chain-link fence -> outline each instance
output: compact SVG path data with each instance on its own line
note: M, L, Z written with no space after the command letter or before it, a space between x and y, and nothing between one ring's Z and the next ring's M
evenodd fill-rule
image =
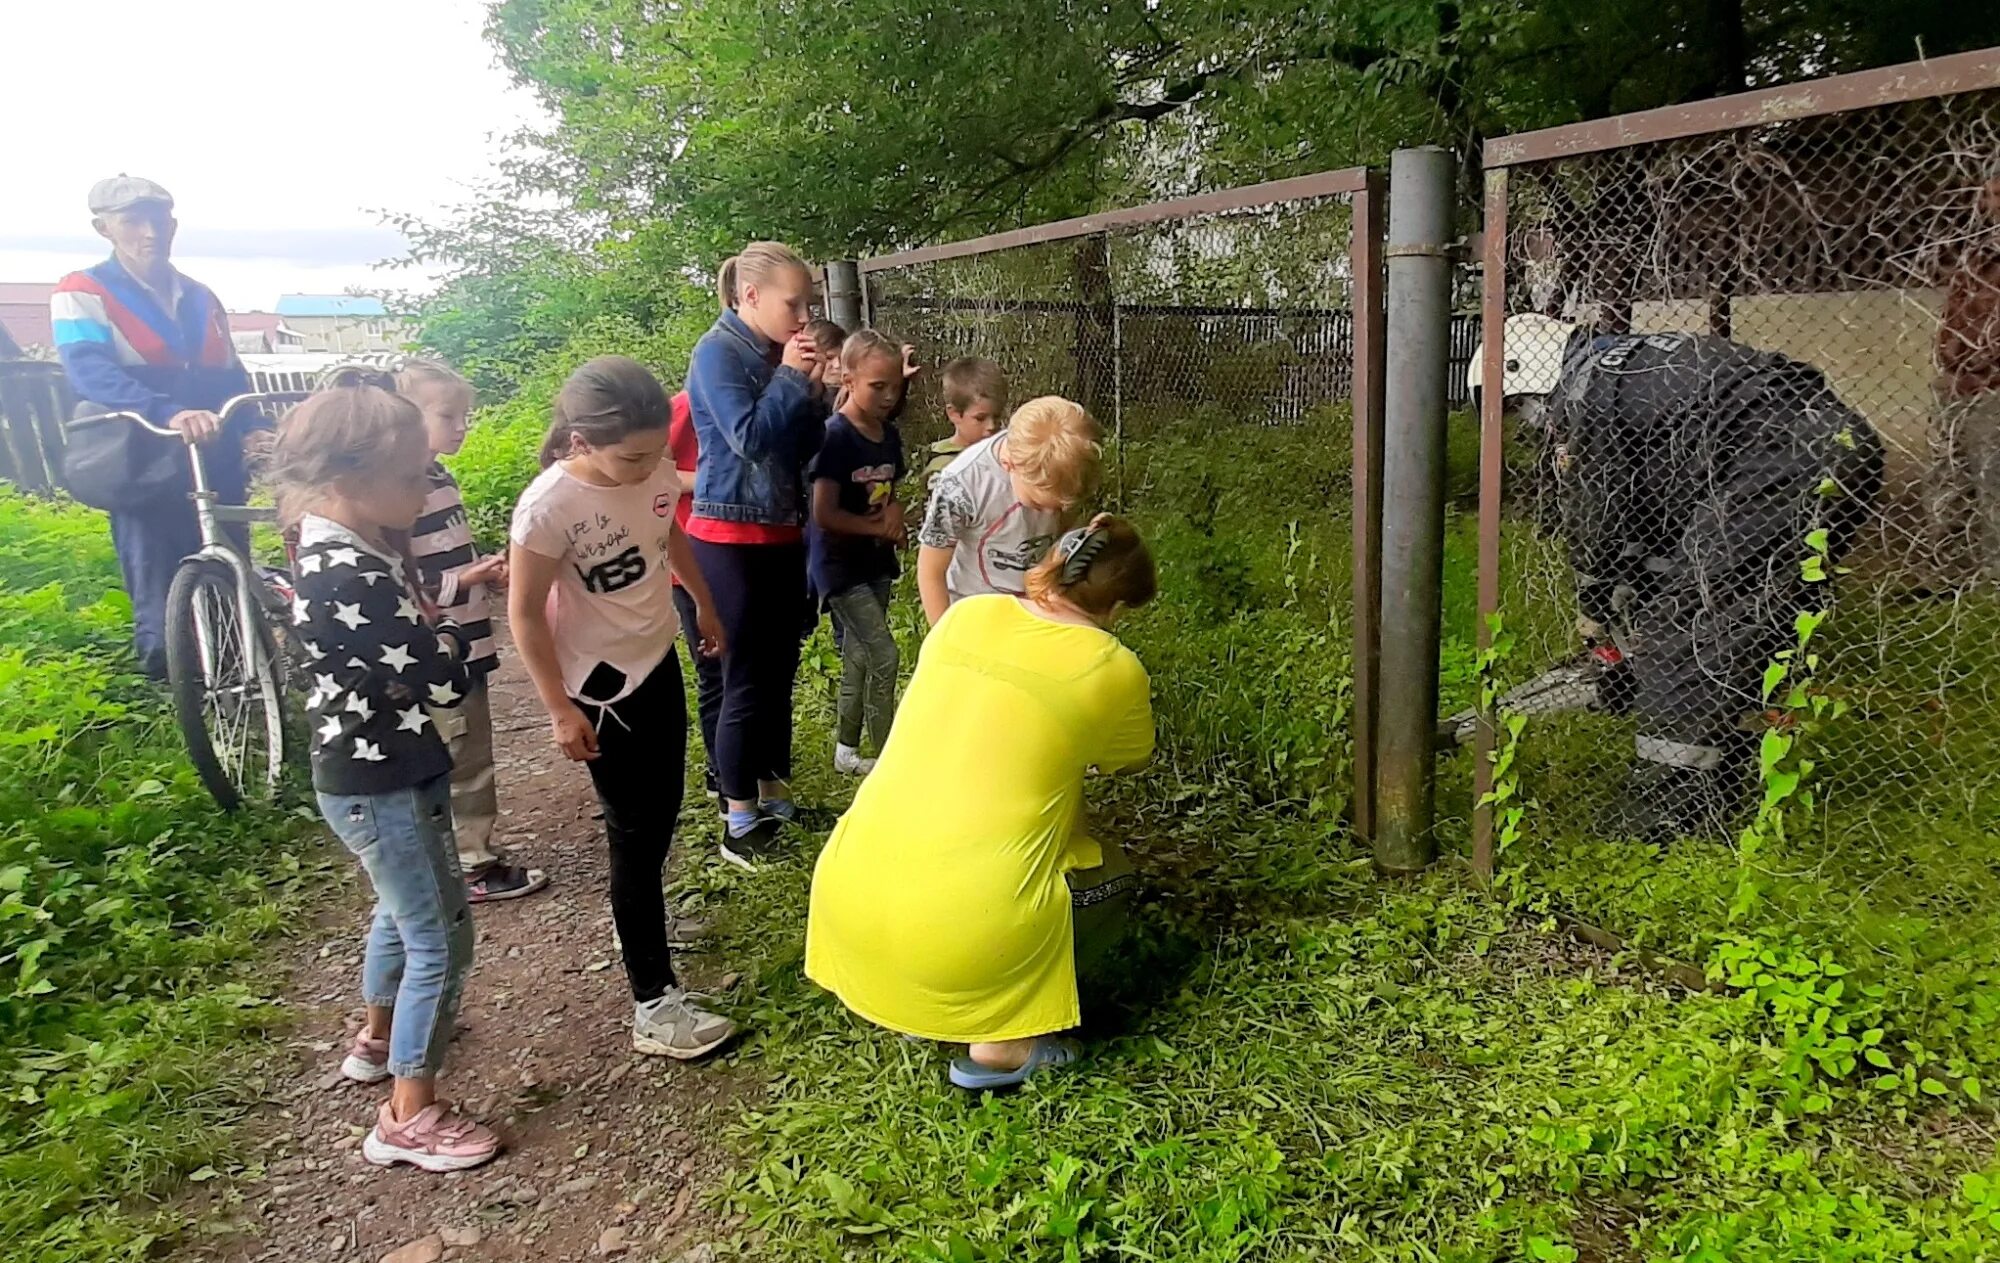
M2000 822L2000 338L2000 82L1991 57L1948 74L1913 66L1493 142L1487 152L1483 393L1482 610L1498 609L1512 647L1497 669L1509 692L1498 709L1528 716L1511 769L1535 804L1524 834L1539 845L1586 837L1732 836L1782 807L1804 862L1864 846L1887 852L1913 829L1984 844ZM1493 821L1479 820L1474 853L1484 861Z
M1102 215L862 263L868 322L919 347L924 364L902 422L919 468L932 442L949 436L940 369L957 357L987 357L1006 373L1010 408L1043 393L1076 399L1100 422L1107 439L1101 506L1134 517L1154 547L1170 597L1120 630L1137 644L1153 676L1164 749L1186 775L1238 777L1267 798L1310 798L1335 811L1350 804L1365 829L1367 802L1352 800L1355 731L1368 730L1369 660L1373 621L1372 510L1355 515L1355 468L1373 468L1379 415L1379 232L1356 232L1380 207L1367 174L1349 170ZM1357 520L1363 594L1356 620Z

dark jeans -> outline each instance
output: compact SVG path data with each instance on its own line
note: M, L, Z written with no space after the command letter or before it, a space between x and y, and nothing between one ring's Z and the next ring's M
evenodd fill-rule
M843 746L860 747L864 727L878 754L886 743L894 712L899 650L887 617L894 585L885 579L852 587L829 598L840 637L842 672L838 695L836 740Z
M684 788L686 731L685 699L678 659L671 651L631 694L605 707L580 699L576 700L597 731L598 757L585 763L602 806L610 860L610 903L634 1000L653 1000L676 983L670 957L663 873ZM586 683L584 691L601 697L615 692L619 680L614 670L603 666Z
M711 780L715 779L717 727L723 695L723 662L721 658L703 656L697 647L700 640L694 598L683 588L675 584L673 595L688 653L697 682L697 708L705 756Z
M793 711L792 694L801 652L799 603L806 590L804 544L717 544L695 539L692 543L728 640L722 664L722 693L712 756L724 798L755 802L759 779L782 780L790 776Z
M192 504L182 499L135 512L114 511L110 515L111 531L126 590L133 604L134 648L143 666L157 674L165 672L165 606L169 588L181 560L202 548L199 530Z

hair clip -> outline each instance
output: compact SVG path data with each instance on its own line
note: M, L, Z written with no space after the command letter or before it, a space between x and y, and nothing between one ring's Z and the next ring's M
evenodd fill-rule
M1061 562L1061 579L1067 585L1078 583L1084 578L1093 562L1110 540L1108 533L1093 526L1086 526L1072 529L1061 537L1056 546L1056 554Z

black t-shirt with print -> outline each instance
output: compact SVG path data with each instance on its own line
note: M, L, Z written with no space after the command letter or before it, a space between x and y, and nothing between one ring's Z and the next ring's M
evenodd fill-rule
M893 497L894 485L904 474L906 467L901 435L893 422L886 423L881 440L869 440L844 415L837 413L828 421L825 439L808 472L812 481L827 480L837 484L840 509L861 516L886 504ZM887 540L824 531L815 524L809 533L811 577L815 591L824 598L879 580L894 580L900 572L897 548Z

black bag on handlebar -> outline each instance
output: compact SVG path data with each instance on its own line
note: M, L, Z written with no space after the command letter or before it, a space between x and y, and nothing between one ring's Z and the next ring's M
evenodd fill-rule
M72 427L67 431L63 457L63 478L70 494L85 505L104 510L140 511L184 498L192 488L187 447L179 439L158 436L122 417ZM71 415L80 418L114 411L102 405L80 401Z

